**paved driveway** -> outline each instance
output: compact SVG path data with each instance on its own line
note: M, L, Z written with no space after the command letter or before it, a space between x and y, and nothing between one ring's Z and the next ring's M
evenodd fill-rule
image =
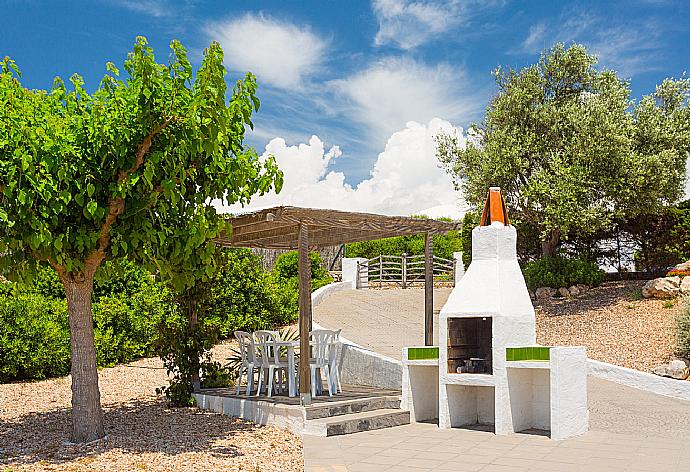
M486 432L463 429L440 430L433 424L417 424L333 438L304 437L305 466L307 471L421 471L425 470L492 471L690 471L690 456L687 451L690 444L690 402L652 394L596 378L589 379L590 432L581 437L563 441L552 441L544 437L522 434L500 437ZM418 289L382 291L368 290L339 292L326 300L314 310L314 320L328 328L343 328L343 335L350 340L381 353L400 359L402 346L423 344L423 291ZM448 297L450 289L435 290L435 309L439 309Z

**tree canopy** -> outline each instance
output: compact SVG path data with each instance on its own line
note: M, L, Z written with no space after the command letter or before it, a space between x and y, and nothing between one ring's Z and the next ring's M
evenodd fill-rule
M512 218L534 227L541 238L543 255L552 255L563 239L597 231L611 226L614 220L622 220L658 210L661 206L677 201L682 195L685 176L685 162L690 151L690 80L683 78L678 80L666 79L654 92L637 103L631 100L629 84L613 71L597 67L597 59L581 45L566 46L559 44L543 53L537 63L519 70L499 68L494 71L498 91L488 106L484 120L471 128L471 137L465 145L452 135L438 136L438 155L469 203L478 207L483 204L488 186L502 187Z
M96 91L89 94L80 75L70 77L71 88L57 77L51 91L30 90L21 85L19 67L9 58L0 61L0 251L3 270L11 275L20 275L43 261L55 267L67 295L72 343L73 409L74 441L88 441L103 436L93 341L91 298L94 275L105 259L128 258L142 263L181 289L213 274L216 247L210 240L225 229L230 230L210 202L247 203L253 195L282 187L282 175L272 158L261 160L255 150L243 146L246 125L252 127L251 114L259 108L254 75L248 73L228 94L222 48L214 42L204 52L200 67L195 74L184 47L177 40L170 43L171 52L165 64L158 63L145 38L139 37L124 63L124 78L113 63L106 63L107 72Z

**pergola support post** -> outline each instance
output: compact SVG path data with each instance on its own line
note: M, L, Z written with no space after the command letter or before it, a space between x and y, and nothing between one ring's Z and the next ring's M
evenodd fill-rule
M311 380L309 360L310 354L309 334L311 330L312 322L311 279L311 265L309 257L309 240L307 224L301 223L298 228L298 261L299 283L299 326L300 348L299 377L299 385L300 403L303 405L310 405L312 401L311 394Z
M428 232L425 232L425 315L425 345L429 346L433 345L433 262L433 235Z

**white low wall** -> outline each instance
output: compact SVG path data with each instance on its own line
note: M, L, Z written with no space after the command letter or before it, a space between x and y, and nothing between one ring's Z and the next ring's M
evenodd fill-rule
M352 283L349 281L344 281L342 282L336 282L323 286L311 293L312 308L318 306L322 301L330 296L335 293L346 290L352 290Z
M588 359L588 365L589 375L652 393L690 401L690 381L682 381L663 377L652 374L614 365L599 361Z

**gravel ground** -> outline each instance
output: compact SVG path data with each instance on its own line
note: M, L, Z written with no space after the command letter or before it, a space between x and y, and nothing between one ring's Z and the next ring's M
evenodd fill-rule
M673 357L676 344L675 333L675 318L683 311L684 303L681 299L674 300L671 308L664 308L665 300L640 299L639 290L644 285L643 281L609 282L574 299L553 299L536 305L537 331L537 342L543 345L586 345L588 357L598 360L647 372Z
M35 382L0 384L0 470L119 471L143 470L148 471L300 471L304 469L301 438L283 430L259 426L237 419L192 408L169 408L163 399L155 396L155 388L166 384L167 376L159 359L145 359L132 363L102 370L99 376L101 399L105 415L106 439L82 446L65 443L70 431L70 377ZM230 345L217 346L214 356L221 359L227 356Z

